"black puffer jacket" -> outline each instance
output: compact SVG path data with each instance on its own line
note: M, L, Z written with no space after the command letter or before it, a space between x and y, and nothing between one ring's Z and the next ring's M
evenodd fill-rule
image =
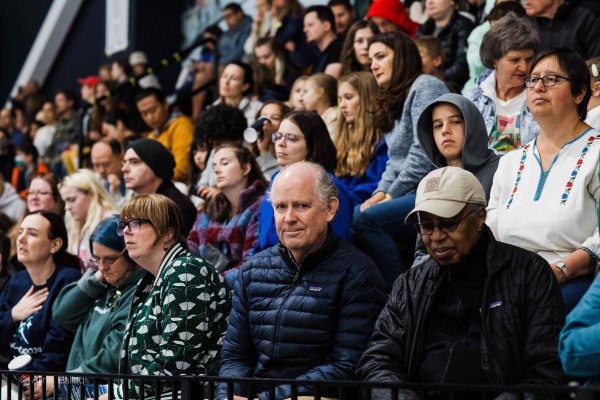
M323 247L315 253L309 255L298 266L283 246L274 246L257 254L246 262L238 276L228 328L222 350L220 376L299 379L306 380L352 380L357 362L366 347L377 317L386 300L382 279L373 261L349 243L337 238L331 229ZM290 398L290 386L281 386L276 389L276 399ZM217 399L226 398L226 386L220 385ZM248 396L244 388L236 386L234 390L236 395ZM262 388L256 388L260 398L268 398L268 393ZM310 394L310 389L299 387L299 394Z
M472 22L466 17L460 15L458 11L455 11L448 24L435 35L435 20L429 19L423 24L420 27L416 34L416 38L424 36L435 36L441 41L444 57L444 67L443 76L445 81L453 91L460 92L462 87L469 77L468 65L466 59L467 39L474 26Z
M542 17L530 17L538 32L540 39L540 43L537 50L540 51L560 46L564 46L569 47L575 50L585 59L600 56L600 2L597 0L566 0L558 9L553 19Z
M491 384L522 385L557 385L564 379L557 351L558 334L564 323L563 305L559 287L546 261L533 253L495 240L490 230L486 228L484 234L487 241L487 275L481 303L481 344L482 366L486 377ZM432 258L422 265L411 269L396 281L389 300L377 321L368 349L362 356L357 370L359 377L365 380L381 382L415 382L415 376L423 355L422 331L424 322L440 284L442 276L440 268Z

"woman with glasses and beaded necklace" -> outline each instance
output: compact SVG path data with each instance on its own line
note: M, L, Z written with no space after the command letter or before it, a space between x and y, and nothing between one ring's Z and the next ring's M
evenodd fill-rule
M338 199L340 203L339 208L331 224L337 235L345 239L348 237L348 231L351 219L351 204L350 196L340 183L334 173L337 166L337 151L329 135L325 123L318 114L308 111L294 111L286 116L282 121L278 132L272 133L272 139L275 144L275 149L278 165L282 168L300 161L309 161L321 164L333 179L339 191ZM259 242L254 252L263 250L277 244L278 238L275 227L274 212L270 201L266 195L259 208ZM272 182L278 172L271 177Z
M129 257L145 270L133 296L132 305L121 348L120 373L136 375L217 375L219 367L221 343L227 326L230 304L229 294L223 279L209 263L187 251L186 239L182 234L182 215L178 206L167 197L156 194L137 195L125 204L120 215L121 219L117 225L117 233L123 236ZM129 387L117 387L114 394L118 398L122 398L126 389L130 398L139 398L141 393L139 382L129 381ZM146 397L155 396L154 386L146 385L144 391Z
M589 71L584 60L573 50L566 48L556 48L542 52L533 59L526 81L528 106L541 128L537 138L524 145L522 149L510 153L501 158L493 182L488 208L487 223L498 240L533 251L545 258L560 284L566 311L571 310L590 285L600 253L600 239L598 235L598 199L600 192L598 176L598 154L600 150L600 133L584 122L591 93Z

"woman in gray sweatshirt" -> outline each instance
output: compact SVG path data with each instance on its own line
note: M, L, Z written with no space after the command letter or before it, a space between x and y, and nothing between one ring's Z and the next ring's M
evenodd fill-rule
M356 211L351 237L355 244L375 260L390 290L397 276L407 269L401 259L397 241L407 243L409 247L414 245L416 232L404 224L404 219L414 206L415 192L419 181L435 167L428 159L419 144L417 137L417 121L423 109L439 96L449 91L446 85L435 77L423 74L421 60L417 47L407 36L396 32L388 32L373 36L369 41L369 57L371 61L371 68L380 90L374 105L374 122L377 128L384 132L388 148L389 159L381 179L372 197L365 201Z

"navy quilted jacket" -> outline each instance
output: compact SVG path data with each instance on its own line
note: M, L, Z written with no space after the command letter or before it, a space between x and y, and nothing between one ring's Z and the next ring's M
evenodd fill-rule
M326 242L319 251L307 256L298 266L285 248L280 245L267 249L250 258L242 268L235 289L233 306L222 351L220 376L297 379L302 380L353 380L355 367L366 347L376 319L386 300L382 279L373 261L350 244L338 238L330 228ZM276 399L288 398L291 394L289 386L278 386L276 390ZM262 399L268 398L267 388L256 387L253 394ZM234 389L236 395L249 396L246 388L236 385ZM220 385L217 399L226 398L226 385ZM309 388L300 387L297 394L311 394Z

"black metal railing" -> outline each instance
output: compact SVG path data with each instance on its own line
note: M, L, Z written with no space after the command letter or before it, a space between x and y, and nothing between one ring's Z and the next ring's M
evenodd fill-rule
M34 399L35 387L42 393L41 399L59 399L70 400L97 399L104 394L109 399L119 398L116 391L126 399L156 400L160 399L185 400L199 399L218 400L232 400L235 393L251 399L256 398L274 400L281 396L276 391L284 386L291 400L304 400L306 396L316 400L349 400L362 399L366 400L433 399L459 400L464 398L485 400L534 398L535 399L574 399L585 400L600 399L600 388L590 388L577 385L551 386L441 385L407 384L382 383L353 381L308 381L281 379L230 378L203 376L179 376L173 377L161 376L68 374L64 373L40 375L39 373L19 371L0 371L2 387L0 394L0 400L23 400ZM219 398L217 388L221 384L223 393L227 393ZM126 389L131 386L135 388L134 395Z

